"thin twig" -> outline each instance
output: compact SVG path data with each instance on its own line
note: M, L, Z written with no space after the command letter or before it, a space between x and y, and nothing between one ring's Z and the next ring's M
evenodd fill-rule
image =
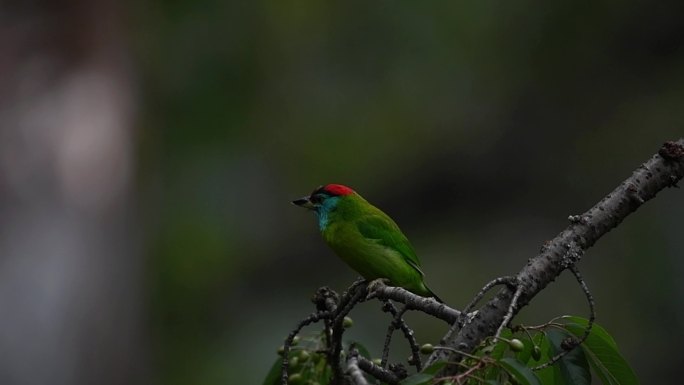
M471 378L479 379L482 384L485 381L481 379L473 374L479 370L484 368L490 362L481 360L476 363L477 364L467 368L464 372L457 375L453 377L456 381L457 384L462 384L464 379L467 380Z
M381 362L380 366L386 369L388 360L390 346L393 334L396 329L394 319L388 326L388 327L381 357ZM392 303L388 300L383 301L383 311L390 311L386 308ZM404 311L406 308L404 306Z
M409 364L414 365L418 371L422 371L422 362L420 358L419 351L420 349L416 340L412 329L410 328L402 317L404 313L409 309L405 305L401 310L397 310L395 306L390 301L386 301L383 307L383 311L386 311L393 315L393 320L389 327L393 330L399 328L403 333L409 344L412 354ZM387 356L384 348L381 366L385 368L387 360ZM386 345L387 353L389 353L389 344L386 339ZM390 336L390 331L388 327L388 336Z
M343 322L344 318L358 302L362 302L365 298L367 292L366 287L358 281L352 285L348 291L344 293L336 312L335 317L332 323L332 341L331 352L329 356L329 364L332 366L333 374L332 384L341 384L343 374L340 365L340 359L342 348L342 336L344 331Z
M595 302L593 296L590 291L586 283L580 273L578 268L574 265L569 268L573 274L582 288L588 303L590 311L590 315L587 327L585 331L585 335L583 336L582 341L586 340L591 330L596 317L595 306Z
M319 312L327 311L333 314L337 309L338 304L340 300L339 295L334 291L327 287L320 287L312 298L312 302L315 304L316 308ZM334 316L323 318L324 324L324 328L325 346L328 347L332 346L332 319Z
M566 349L555 355L546 362L531 369L536 370L540 370L552 365L564 356L586 341L592 329L595 318L595 304L593 296L577 267L574 265L569 267L569 269L573 274L582 288L588 302L590 311L589 319L583 335L579 341L575 341L574 345L570 349ZM564 329L562 325L559 326Z
M310 324L317 322L322 319L328 319L332 316L332 312L317 312L310 315L298 323L298 324L288 335L283 346L283 356L281 368L281 384L286 385L288 380L289 357L289 353L295 337L301 330L301 329Z
M509 306L508 310L503 319L494 336L495 343L500 337L500 335L504 327L509 323L517 309L518 300L523 290L523 285L520 283L518 283L514 294Z
M514 285L516 282L516 277L512 276L505 276L503 277L499 277L492 280L485 285L475 296L468 305L464 308L463 313L467 313L471 311L487 292L492 288L499 285Z
M480 361L484 359L483 357L476 356L464 351L463 351L453 348L446 346L435 346L434 349L437 350L443 350L458 354L462 356L470 358L475 360Z

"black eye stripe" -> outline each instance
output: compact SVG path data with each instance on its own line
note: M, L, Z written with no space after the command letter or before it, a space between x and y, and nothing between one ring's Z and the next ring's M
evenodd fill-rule
M334 196L332 195L331 195L327 192L314 192L309 198L309 200L315 203L319 203L328 198Z
M332 196L329 192L324 189L325 186L320 186L314 190L311 194L309 198L310 201L314 203L320 203L325 199L331 196Z

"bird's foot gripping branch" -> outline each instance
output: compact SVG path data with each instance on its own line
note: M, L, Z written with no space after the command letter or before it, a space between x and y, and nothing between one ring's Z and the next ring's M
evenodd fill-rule
M594 300L577 267L579 260L598 239L621 223L627 216L667 187L675 187L684 175L684 139L665 143L658 153L642 164L621 184L585 213L568 217L570 225L553 239L544 243L538 255L530 259L516 275L494 279L485 286L461 312L433 299L414 294L433 295L420 284L410 291L377 283L370 292L364 280L357 281L341 295L322 287L313 298L317 310L298 323L288 336L279 352L280 356L263 384L412 384L483 384L501 383L540 384L591 383L592 373L606 384L639 384L634 373L618 351L617 345L607 331L594 323ZM589 319L562 315L539 325L524 325L512 323L519 310L565 270L569 270L575 277L589 304ZM353 323L348 316L357 303L376 298L391 316L383 350L372 355L359 343L343 342L344 330ZM414 334L402 317L408 310L419 311L442 320L450 325L449 331L436 346L429 344L419 345ZM411 356L405 362L389 363L389 345L395 330L401 330L411 349ZM306 335L301 331L304 327L319 322L324 323L321 331ZM486 292L496 287L501 288L489 301L477 307ZM426 361L422 360L419 353L429 355Z

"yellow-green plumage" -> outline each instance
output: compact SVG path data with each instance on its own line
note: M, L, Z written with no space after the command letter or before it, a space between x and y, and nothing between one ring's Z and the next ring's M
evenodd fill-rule
M410 243L394 221L382 211L371 204L358 194L347 187L339 185L327 185L316 190L310 196L293 202L316 211L322 236L327 243L343 261L368 280L383 278L390 280L390 285L402 287L418 295L439 299L424 283L419 259Z

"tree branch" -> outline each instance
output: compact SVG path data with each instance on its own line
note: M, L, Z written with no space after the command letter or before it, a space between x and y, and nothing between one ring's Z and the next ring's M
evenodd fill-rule
M462 313L461 312L431 298L419 296L399 287L388 286L381 282L376 282L369 296L371 298L376 297L382 300L393 300L405 304L408 310L419 310L427 314L431 315L448 323L452 324L458 320Z
M386 370L379 366L375 364L371 361L361 356L357 357L358 362L358 366L365 372L380 380L385 383L392 385L399 383L400 379L393 371Z
M359 367L358 358L358 353L350 356L347 362L347 368L346 372L349 376L351 381L354 385L369 385L365 378L363 373Z
M513 308L514 315L523 307L528 304L535 295L553 281L564 270L578 261L585 250L591 247L598 239L621 223L627 216L666 187L673 187L684 175L684 138L677 141L665 143L656 155L636 169L633 174L593 207L581 215L569 217L571 224L556 237L544 245L537 256L529 260L527 265L515 276L522 288L517 303ZM494 335L508 313L516 288L504 286L497 295L485 304L475 316L460 329L458 323L454 323L443 340L445 346L461 351L470 352L486 337ZM459 362L463 354L447 349L438 349L430 356L426 366L438 361ZM459 368L455 365L448 365L443 374L449 375L456 373Z
M412 354L408 362L410 365L414 365L417 371L422 371L422 362L419 353L419 347L414 335L414 331L410 328L402 317L404 313L409 309L406 305L399 311L390 300L385 300L383 307L383 311L389 312L394 317L388 328L388 332L383 350L381 365L384 368L387 363L389 352L389 345L391 341L391 337L394 330L399 329L402 331L409 344Z

